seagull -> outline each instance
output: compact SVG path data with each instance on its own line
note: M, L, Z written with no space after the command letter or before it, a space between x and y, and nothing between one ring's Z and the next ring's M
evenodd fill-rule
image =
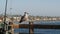
M24 21L27 21L28 19L28 13L26 12L25 11L23 16L22 16L20 21L18 22L20 23Z

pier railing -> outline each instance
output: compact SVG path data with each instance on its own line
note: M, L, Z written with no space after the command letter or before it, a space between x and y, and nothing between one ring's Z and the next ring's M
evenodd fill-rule
M19 28L29 28L29 34L34 34L34 28L43 29L60 29L60 25L45 25L37 24L33 24L33 22L29 22L29 24L19 24Z
M14 28L25 28L29 29L29 34L34 34L34 28L43 29L60 29L60 25L45 25L37 24L33 24L33 22L29 22L29 24L19 24L14 26ZM21 34L20 32L19 34Z

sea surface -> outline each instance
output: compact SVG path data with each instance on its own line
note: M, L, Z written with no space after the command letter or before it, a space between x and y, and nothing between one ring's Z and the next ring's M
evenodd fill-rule
M34 34L60 34L60 29L34 29ZM34 21L33 25L34 24L38 24L47 25L60 25L60 21ZM24 33L29 34L29 29L20 28L18 29L14 29L14 32L15 34L21 32L19 33ZM29 22L23 22L21 23L20 24L29 24ZM17 22L14 23L18 24L19 24L20 23Z

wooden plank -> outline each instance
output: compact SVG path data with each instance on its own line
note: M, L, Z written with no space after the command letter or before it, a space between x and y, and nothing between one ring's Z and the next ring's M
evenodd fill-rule
M40 25L36 24L32 24L31 27L31 28L34 27L32 28L44 29L60 29L60 25L44 25L38 24ZM19 24L19 28L29 28L30 25L28 24Z

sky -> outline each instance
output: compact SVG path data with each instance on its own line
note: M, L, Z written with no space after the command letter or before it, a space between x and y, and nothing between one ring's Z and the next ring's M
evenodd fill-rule
M29 13L30 15L39 16L60 16L60 0L8 0L7 10L7 14L9 14L14 15L12 14L17 15L15 14L19 15L23 15L25 11ZM4 14L5 6L5 4L6 0L0 0L0 14Z

